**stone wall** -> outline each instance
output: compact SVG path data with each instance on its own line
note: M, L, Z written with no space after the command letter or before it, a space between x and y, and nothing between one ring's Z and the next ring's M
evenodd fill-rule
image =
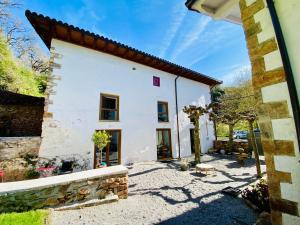
M34 156L38 156L39 149L41 141L41 137L0 137L0 161L9 160L16 158L23 158L28 154Z
M44 108L43 106L37 106L15 105L0 105L0 137L7 136L13 137L22 136L40 136L41 132L43 116Z
M4 182L14 181L18 181L26 179L26 172L31 169L31 168L25 158L29 156L34 158L38 156L39 149L41 141L41 137L0 137L0 170L2 170L6 173L3 179Z
M114 166L105 168L86 171L64 175L37 179L33 180L7 183L0 184L0 213L9 212L19 212L28 210L62 206L74 203L95 199L105 199L107 195L115 194L121 199L126 199L128 196L128 170L123 166Z
M272 222L275 225L290 224L300 224L300 184L300 165L299 144L297 140L296 132L291 103L281 56L278 45L270 14L265 0L240 0L241 15L252 67L252 73L253 85L258 103L259 125L262 133L261 136L266 162L271 206Z
M219 150L223 149L224 150L228 150L228 140L218 140L214 141L214 149ZM243 141L240 141L234 140L234 144L233 145L234 151L236 151L239 149L237 148L242 148L247 151L248 151L248 142L247 140Z

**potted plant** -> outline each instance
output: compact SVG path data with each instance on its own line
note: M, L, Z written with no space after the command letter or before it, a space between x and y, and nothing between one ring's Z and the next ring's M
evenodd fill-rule
M99 168L103 167L102 160L102 152L103 148L105 148L110 142L111 136L105 131L95 131L92 137L92 141L93 141L95 145L98 149L100 153L100 157L96 159L97 163L97 168ZM105 165L104 166L105 168Z

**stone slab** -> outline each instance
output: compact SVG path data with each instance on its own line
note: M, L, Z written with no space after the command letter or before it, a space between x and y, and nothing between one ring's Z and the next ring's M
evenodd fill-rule
M11 193L26 191L33 190L39 188L45 188L54 186L58 185L67 184L74 182L89 180L96 178L104 178L108 176L118 175L123 174L128 174L128 169L121 165L114 166L98 169L90 170L69 174L50 177L42 178L31 180L22 181L14 182L0 183L0 195Z

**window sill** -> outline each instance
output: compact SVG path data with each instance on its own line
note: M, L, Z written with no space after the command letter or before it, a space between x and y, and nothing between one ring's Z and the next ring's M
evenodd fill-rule
M120 122L120 120L99 120L99 122Z

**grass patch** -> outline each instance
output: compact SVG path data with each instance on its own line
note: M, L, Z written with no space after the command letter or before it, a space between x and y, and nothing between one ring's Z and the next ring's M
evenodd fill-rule
M14 213L0 214L0 224L3 225L44 225L45 223L45 218L47 218L48 214L49 214L47 210L38 210L34 211L30 211L21 213Z

